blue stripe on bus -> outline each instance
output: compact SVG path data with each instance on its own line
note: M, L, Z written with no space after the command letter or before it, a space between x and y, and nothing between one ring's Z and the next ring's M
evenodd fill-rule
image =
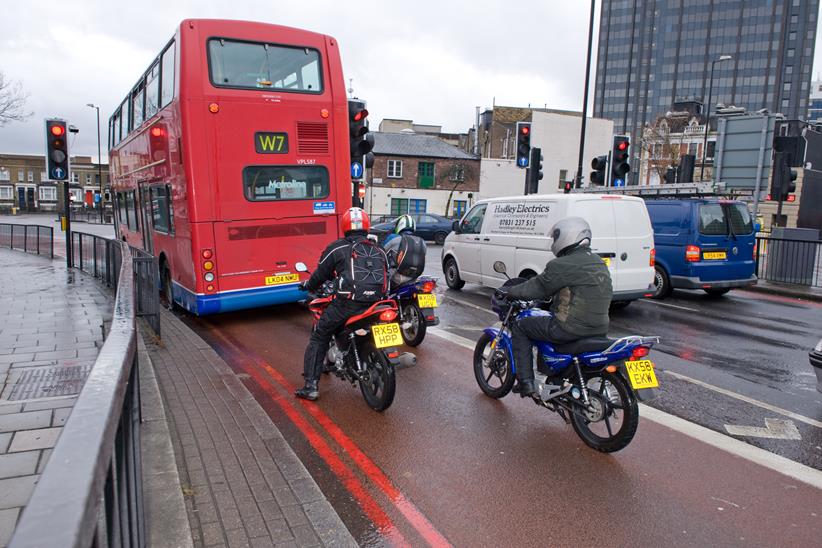
M174 289L174 301L190 312L200 316L246 309L294 302L305 298L305 293L299 290L297 284L290 284L286 285L235 291L210 295L198 295L173 281Z

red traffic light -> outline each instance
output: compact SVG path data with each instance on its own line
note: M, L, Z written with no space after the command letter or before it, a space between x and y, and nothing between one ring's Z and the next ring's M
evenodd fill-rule
M354 114L353 119L355 122L359 122L367 117L369 113L366 109L362 109Z
M627 141L622 141L617 145L618 150L623 151L627 149L629 145Z
M151 136L156 137L161 137L165 134L163 128L155 126L150 130Z
M524 126L524 125L520 127L520 133L523 135L528 135L530 132L530 127L528 126Z
M65 131L65 127L61 125L53 125L50 130L53 136L60 136L64 135Z

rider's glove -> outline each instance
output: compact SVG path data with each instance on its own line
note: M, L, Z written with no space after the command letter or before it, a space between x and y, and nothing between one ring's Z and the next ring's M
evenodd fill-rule
M306 282L301 282L298 284L298 288L300 291L307 292L308 290L306 286Z

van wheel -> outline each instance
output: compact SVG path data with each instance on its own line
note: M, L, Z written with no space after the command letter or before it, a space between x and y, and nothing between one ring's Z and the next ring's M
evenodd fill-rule
M655 269L654 281L655 291L651 298L658 299L663 299L671 295L672 289L668 275L663 268L657 265Z
M460 277L457 264L454 258L450 257L445 261L443 269L448 287L452 289L458 290L465 286L465 282Z
M704 290L708 296L715 298L721 297L722 296L729 292L731 290L726 288L727 289L704 289Z
M616 310L623 309L627 307L631 304L631 301L612 301L610 304L610 309L612 310Z
M447 236L447 234L443 232L438 232L434 234L434 240L435 244L439 245L443 245Z
M530 270L526 270L521 273L519 277L529 280L537 275L536 273Z

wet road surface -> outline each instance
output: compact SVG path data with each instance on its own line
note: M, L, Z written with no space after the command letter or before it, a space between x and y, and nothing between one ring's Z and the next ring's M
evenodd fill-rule
M822 490L643 418L635 439L624 451L608 456L589 450L559 417L511 394L500 402L483 396L473 379L470 350L432 333L417 350L418 366L398 371L397 395L392 407L382 415L369 410L357 389L337 379L322 378L320 402L313 404L295 400L290 392L301 383L302 353L311 325L304 308L296 305L188 320L226 359L275 421L361 544L541 545L551 545L779 545L815 546L822 532ZM702 295L683 295L663 302L692 310L641 302L613 314L612 334L659 334L665 341L652 356L662 371L663 394L653 406L721 432L726 424L764 426L764 418L787 418L781 414L736 397L741 396L813 419L822 417L817 399L799 361L805 339L817 338L822 309L747 293L731 294L727 302L706 302ZM443 336L458 335L470 341L495 318L487 312L488 289L468 286L461 292L440 289ZM794 460L819 466L820 427L796 420L802 440L744 439ZM763 340L771 329L769 317L790 320L795 330L782 332L786 344L772 346ZM724 393L672 375L676 373L728 391ZM746 308L747 320L736 322L733 306ZM728 355L736 352L755 367L744 368ZM771 371L762 363L775 363Z

